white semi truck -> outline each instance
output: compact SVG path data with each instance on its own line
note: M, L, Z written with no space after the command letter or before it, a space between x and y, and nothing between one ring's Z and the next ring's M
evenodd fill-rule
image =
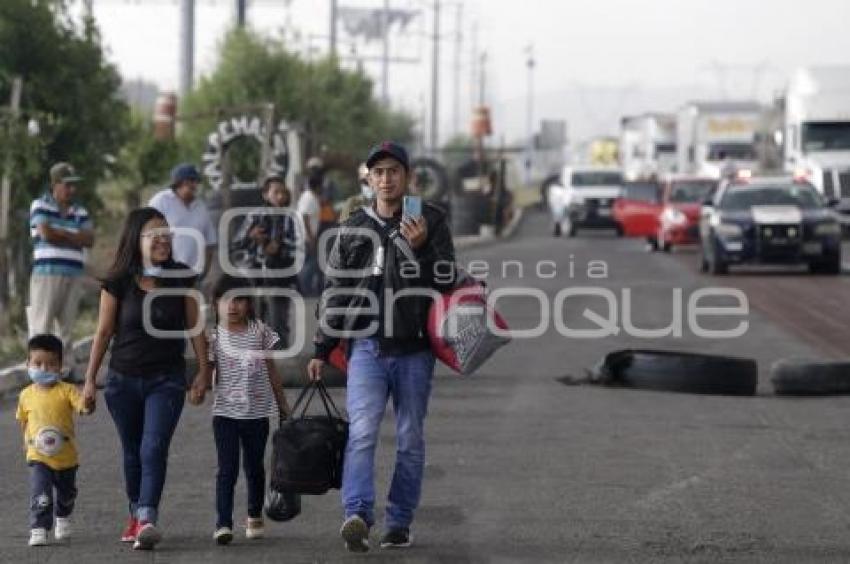
M626 180L635 180L655 175L673 172L676 164L676 119L674 115L658 113L648 113L640 115L623 117L621 121L620 142L619 150L622 170Z
M842 212L850 213L850 66L824 66L798 69L792 76L784 95L784 130L782 135L785 167L787 171L806 176L827 198L840 200L838 207Z
M757 163L756 141L760 118L763 108L759 103L751 101L712 101L708 102L691 102L684 105L677 114L677 170L681 173L719 178L726 167L745 168L754 169Z

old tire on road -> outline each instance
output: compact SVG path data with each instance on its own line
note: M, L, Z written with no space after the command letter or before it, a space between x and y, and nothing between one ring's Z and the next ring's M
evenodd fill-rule
M689 393L744 396L753 396L756 392L758 379L756 362L751 359L693 353L655 350L627 349L607 354L598 367L602 374L596 380L608 384L640 389Z
M850 362L825 361L801 359L782 359L773 364L771 368L771 379L776 395L837 395L850 394Z

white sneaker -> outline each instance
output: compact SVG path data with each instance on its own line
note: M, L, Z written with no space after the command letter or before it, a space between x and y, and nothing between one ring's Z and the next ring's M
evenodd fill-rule
M70 517L63 518L58 516L55 520L54 536L57 541L65 540L70 538L72 534L72 529Z
M48 531L44 528L36 528L31 530L31 534L28 545L32 547L35 546L44 546L48 545Z
M264 537L264 522L262 518L248 518L246 521L246 527L245 534L247 539L260 539Z
M231 528L227 527L221 527L216 529L214 533L213 538L217 544L222 545L226 545L230 543L233 539L233 533Z

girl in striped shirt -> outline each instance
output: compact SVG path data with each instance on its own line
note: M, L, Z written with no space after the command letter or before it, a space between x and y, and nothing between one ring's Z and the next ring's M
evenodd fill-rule
M214 370L213 429L218 461L216 488L217 523L213 537L218 544L229 544L233 538L233 510L234 488L238 477L240 448L243 454L243 465L248 494L248 516L246 522L246 538L261 539L264 533L262 514L265 487L264 457L269 434L269 416L286 417L289 411L282 384L282 378L268 352L274 349L279 340L277 333L255 318L250 295L245 293L250 287L247 281L224 275L214 289L214 305L218 322L210 336L209 356L210 366L204 382L195 382L191 394L192 403L201 404Z

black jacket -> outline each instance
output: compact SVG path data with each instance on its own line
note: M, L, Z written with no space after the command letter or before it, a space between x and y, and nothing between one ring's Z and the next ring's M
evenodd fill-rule
M231 261L238 266L243 266L251 268L259 268L263 266L275 269L289 268L294 262L296 243L296 234L294 222L289 215L279 215L279 208L274 208L266 204L254 213L247 216L233 236L230 248ZM279 251L274 255L267 255L262 247L249 236L250 231L256 226L262 226L265 230L269 240L279 243Z
M326 360L341 338L376 337L382 354L407 354L428 348L427 317L433 296L417 295L394 297L388 307L387 298L405 290L428 289L441 293L454 288L457 275L453 242L445 213L439 208L425 201L422 213L427 222L428 234L426 243L414 252L398 230L401 215L388 219L379 218L371 207L359 208L341 225L325 268L326 286L317 309L319 324L315 339L315 357ZM376 250L374 240L365 233L364 229L376 234L380 245ZM343 335L332 335L330 330L347 332ZM348 276L330 269L350 271Z

